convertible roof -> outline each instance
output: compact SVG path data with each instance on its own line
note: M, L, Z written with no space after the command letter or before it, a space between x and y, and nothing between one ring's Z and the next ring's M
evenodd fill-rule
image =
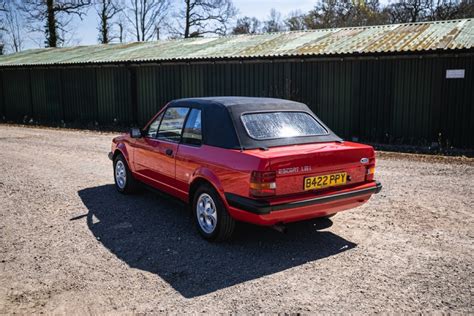
M182 101L187 102L193 102L201 104L207 106L212 106L219 105L227 107L230 107L246 105L257 107L263 105L274 104L288 105L292 105L301 104L301 103L294 101L283 99L276 98L258 97L232 96L215 96L213 97L208 97L186 98L175 100L174 102Z
M322 142L341 141L341 139L333 132L303 103L283 99L271 98L247 97L206 97L204 98L195 98L179 99L171 102L169 106L189 106L202 109L204 114L203 117L204 143L214 146L227 148L242 149L251 149L290 145ZM258 140L250 137L245 129L241 120L241 115L251 112L267 112L269 111L291 111L306 112L317 120L329 133L325 135L298 137L292 137L264 140Z

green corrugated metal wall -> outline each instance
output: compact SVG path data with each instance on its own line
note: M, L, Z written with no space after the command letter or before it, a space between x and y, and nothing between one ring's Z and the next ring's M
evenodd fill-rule
M62 89L62 97L64 109L64 120L67 122L75 121L82 122L93 122L99 119L98 101L96 79L96 69L91 67L73 67L75 68L62 69L61 73Z
M63 118L63 114L60 90L61 84L60 70L56 69L46 69L32 69L30 73L31 79L31 84L32 102L35 116L33 117L43 122L58 122Z
M3 88L0 94L5 102L5 114L8 120L21 120L26 115L42 122L51 122L63 120L67 122L97 122L102 125L144 123L167 102L175 98L221 95L265 96L291 99L307 103L319 117L341 136L348 139L356 136L361 140L385 143L416 144L428 144L438 140L440 132L442 139L457 147L474 147L474 134L471 129L474 124L474 60L472 52L456 55L426 56L400 56L309 59L203 62L168 64L128 65L18 69L1 69ZM446 79L446 69L465 69L465 79Z
M5 106L5 115L8 120L21 121L26 117L33 115L31 103L30 83L29 70L27 69L10 69L8 70L3 70L3 90Z
M133 115L131 105L131 95L130 86L131 82L130 73L127 68L119 67L102 67L97 69L97 104L98 114L97 121L101 124L111 124L112 122L121 123L129 123L132 116Z
M139 67L137 70L137 83L136 81L137 89L138 113L137 112L138 121L142 124L148 120L163 104L158 101L159 89L160 88L157 81L157 74L158 66L153 67Z
M0 70L0 115L2 119L5 117L5 112L4 99L4 95L3 78L3 74Z

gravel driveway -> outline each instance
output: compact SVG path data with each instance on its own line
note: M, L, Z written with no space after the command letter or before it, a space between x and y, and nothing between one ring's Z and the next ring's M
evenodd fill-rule
M107 156L113 134L0 125L0 313L67 313L132 312L136 313L183 312L292 312L369 313L385 311L454 311L473 314L474 257L474 160L379 153L377 176L384 185L384 190L362 207L339 214L330 221L319 220L290 225L287 235L270 229L241 224L235 238L229 243L211 244L201 239L196 232L186 207L174 199L147 191L137 196L121 196L113 187L112 166Z

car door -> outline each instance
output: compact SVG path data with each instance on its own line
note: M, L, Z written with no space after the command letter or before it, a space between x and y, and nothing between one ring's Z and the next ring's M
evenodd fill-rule
M174 194L176 190L175 165L175 157L180 140L184 122L186 118L189 108L185 107L170 107L165 110L162 117L158 117L159 122L156 124L158 128L155 135L154 131L149 129L146 136L138 140L135 146L135 152L134 156L136 172L146 178L145 181L154 186L169 193ZM155 121L149 126L154 125Z
M152 122L144 132L143 138L133 139L133 165L135 173L142 177L152 179L156 177L153 172L155 161L159 157L155 154L158 146L158 142L156 138L161 120L165 112L163 112Z
M202 135L201 114L201 110L193 107L190 111L183 129L182 139L179 145L176 157L176 179L177 183L176 185L178 189L184 192L188 192L190 180L194 172L201 164L200 157L202 154Z

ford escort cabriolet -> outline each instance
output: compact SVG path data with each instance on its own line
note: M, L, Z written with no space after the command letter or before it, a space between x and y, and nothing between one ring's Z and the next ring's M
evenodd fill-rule
M198 232L207 240L226 240L232 235L236 222L241 221L261 225L280 227L287 223L321 217L330 217L338 212L359 206L368 201L372 194L380 192L382 185L374 179L375 165L374 149L370 146L343 140L334 133L304 104L283 99L240 97L211 97L182 99L170 102L150 120L143 129L134 128L127 134L114 138L109 158L113 161L115 185L119 192L126 194L135 192L140 184L158 189L190 204Z

